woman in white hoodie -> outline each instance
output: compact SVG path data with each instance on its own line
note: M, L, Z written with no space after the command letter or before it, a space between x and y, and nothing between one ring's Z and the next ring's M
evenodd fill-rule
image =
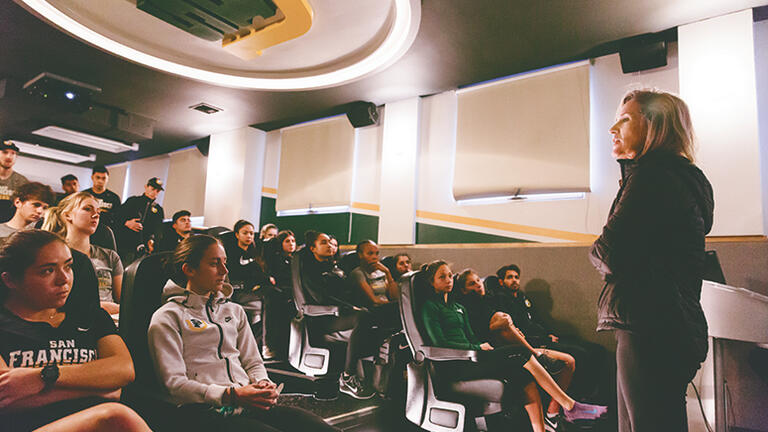
M225 282L227 272L225 251L216 238L201 235L187 238L177 245L171 262L175 281L187 280L185 289L169 281L164 294L168 302L154 313L148 331L150 350L158 376L182 412L180 430L229 431L263 430L268 431L336 431L315 414L296 408L276 405L278 394L276 386L268 377L247 317L241 306L228 300L233 288Z

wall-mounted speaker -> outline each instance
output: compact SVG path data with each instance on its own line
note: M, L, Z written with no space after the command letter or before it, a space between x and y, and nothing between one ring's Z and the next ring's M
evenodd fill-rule
M346 114L350 122L354 128L364 127L378 123L379 115L377 107L374 103L358 101L349 104Z
M207 157L209 153L210 140L210 136L205 136L207 137L202 138L192 141L192 144L195 145L202 155Z
M665 40L660 40L654 37L641 37L626 42L619 52L623 74L631 73L661 67L667 65L667 44Z

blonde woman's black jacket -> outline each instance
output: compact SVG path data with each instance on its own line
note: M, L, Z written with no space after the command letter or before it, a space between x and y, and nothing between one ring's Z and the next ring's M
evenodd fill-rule
M681 156L656 151L636 160L620 160L622 174L621 185L602 233L591 248L590 259L606 281L598 302L598 331L620 329L651 336L665 346L679 346L684 356L691 360L704 361L707 349L707 325L700 303L702 277L704 265L705 237L712 227L714 202L712 187L700 169Z

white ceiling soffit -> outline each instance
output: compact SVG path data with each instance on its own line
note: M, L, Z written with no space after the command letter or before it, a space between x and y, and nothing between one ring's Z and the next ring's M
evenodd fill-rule
M418 31L421 17L421 0L358 0L341 2L337 0L308 0L315 13L312 27L306 34L265 50L261 56L253 60L243 60L223 50L220 41L211 42L195 37L136 8L135 0L15 0L67 33L113 54L152 68L216 85L239 88L265 90L303 90L336 86L370 75L394 63L410 48Z

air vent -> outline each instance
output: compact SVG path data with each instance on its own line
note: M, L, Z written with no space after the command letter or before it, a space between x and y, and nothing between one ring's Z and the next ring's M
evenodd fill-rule
M222 109L206 103L201 103L188 107L191 109L207 114L213 114L222 111Z

